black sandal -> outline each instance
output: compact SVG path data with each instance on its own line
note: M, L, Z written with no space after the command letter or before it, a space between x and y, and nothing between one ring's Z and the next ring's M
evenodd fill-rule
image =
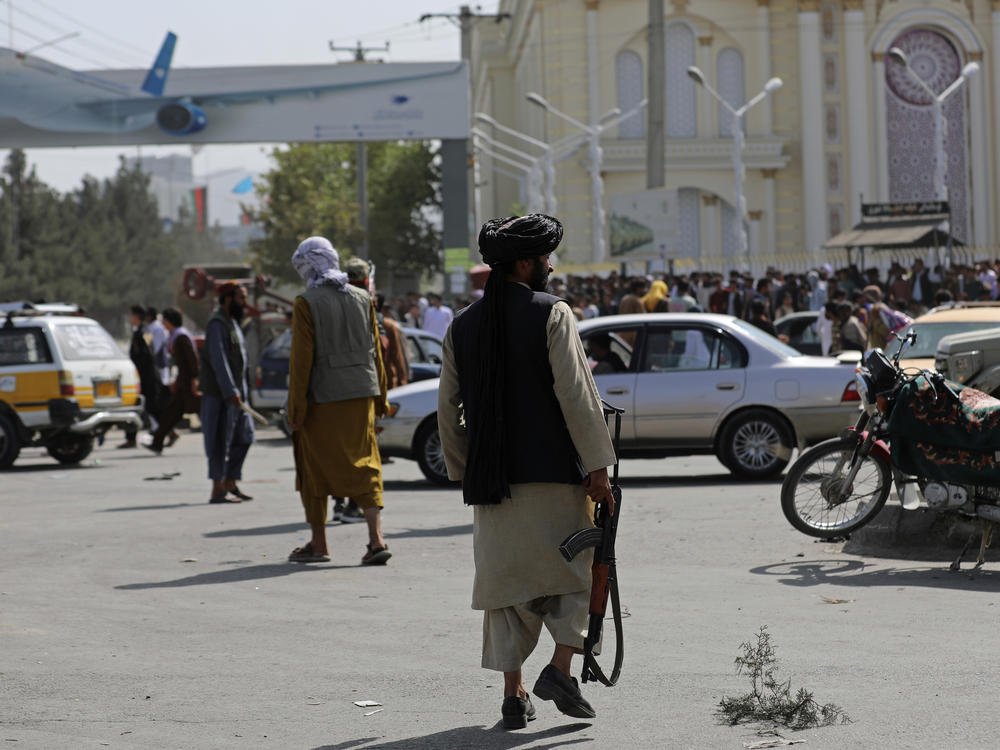
M241 501L250 501L254 499L253 496L248 495L240 491L238 488L235 487L227 492L236 497Z

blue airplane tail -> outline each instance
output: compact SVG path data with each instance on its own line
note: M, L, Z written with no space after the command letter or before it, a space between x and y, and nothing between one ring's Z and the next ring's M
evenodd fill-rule
M156 97L162 96L165 86L177 38L176 34L168 31L163 43L152 66L148 72L141 89L145 92Z

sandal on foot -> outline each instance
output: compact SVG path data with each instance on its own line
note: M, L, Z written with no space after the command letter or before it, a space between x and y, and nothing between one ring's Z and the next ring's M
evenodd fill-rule
M371 544L367 545L367 553L362 557L361 565L384 565L390 559L392 555L387 545L373 548Z
M248 495L242 492L237 487L233 487L235 488L227 491L236 497L241 501L249 501L253 500L253 496Z
M208 502L211 504L232 504L239 503L242 501L238 499L234 499L228 498L225 494L217 497L211 497Z
M319 562L329 562L331 559L328 554L316 554L313 549L311 542L310 542L298 548L295 548L287 559L292 562L308 563Z

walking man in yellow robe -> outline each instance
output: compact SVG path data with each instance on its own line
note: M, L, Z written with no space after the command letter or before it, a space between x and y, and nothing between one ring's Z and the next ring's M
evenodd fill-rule
M307 283L307 290L294 300L287 414L293 434L297 485L311 531L311 541L289 554L290 562L328 562L330 558L325 531L328 497L350 497L363 510L369 533L367 550L361 561L364 565L386 564L391 554L381 532L382 484L381 461L376 441L375 418L387 413L386 380L373 300L365 291L349 284L347 274L340 270L339 254L325 237L311 237L302 242L291 259L296 270Z

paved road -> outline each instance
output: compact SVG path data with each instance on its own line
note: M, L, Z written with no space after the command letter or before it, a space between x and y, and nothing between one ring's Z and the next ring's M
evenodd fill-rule
M66 469L32 450L0 481L0 740L9 748L266 748L312 750L427 748L738 748L759 739L753 728L720 726L712 715L719 698L744 692L748 685L731 668L740 644L765 623L772 633L785 676L846 709L855 723L785 735L815 749L996 748L996 650L1000 566L995 563L974 578L948 572L946 554L902 561L884 556L886 551L815 542L791 530L780 515L775 484L734 484L713 458L628 462L619 549L628 654L619 688L584 687L600 717L590 724L567 719L545 703L528 729L510 734L495 728L502 694L500 676L478 668L481 617L468 608L471 578L471 516L457 490L430 487L410 461L386 466L387 503L384 524L394 556L387 568L362 568L364 525L331 525L332 564L308 566L286 563L287 552L307 538L300 505L293 492L290 444L270 429L253 449L243 487L258 499L242 506L209 506L199 435L186 435L165 457L102 447L80 468ZM530 683L550 655L545 634L525 669ZM377 700L385 710L368 716L355 700ZM146 480L177 471L170 480Z

